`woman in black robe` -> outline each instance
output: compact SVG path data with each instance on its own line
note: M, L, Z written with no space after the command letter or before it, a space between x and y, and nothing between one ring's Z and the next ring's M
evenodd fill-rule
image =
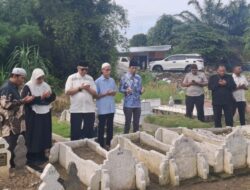
M35 69L32 74L31 80L27 83L25 85L20 96L24 97L28 95L35 96L34 100L30 103L25 105L25 111L26 133L26 143L28 150L27 158L29 164L41 164L48 160L47 155L46 155L52 145L52 124L51 107L51 103L56 99L56 95L52 91L50 87L44 80L45 75L42 69Z

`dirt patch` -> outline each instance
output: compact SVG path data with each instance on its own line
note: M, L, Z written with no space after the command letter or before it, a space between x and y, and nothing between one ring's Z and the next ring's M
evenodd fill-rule
M162 154L166 155L166 152L163 151L159 149L154 147L141 142L140 140L136 140L132 141L132 142L141 148L149 151L152 150L153 150Z
M91 160L98 164L103 164L103 163L105 159L106 158L100 155L96 152L92 150L92 149L85 145L86 146L82 146L77 148L72 149L74 153L78 155L81 158L85 160Z
M6 180L0 176L0 189L4 189L19 190L37 190L41 182L41 180L34 174L33 174L27 170L26 169L19 171L13 169L10 173L10 178Z
M52 165L56 168L56 169L60 175L60 177L59 182L65 186L65 182L68 178L68 175L66 169L59 164L60 163L56 163ZM86 186L83 184L82 183L81 190L87 190L87 186Z

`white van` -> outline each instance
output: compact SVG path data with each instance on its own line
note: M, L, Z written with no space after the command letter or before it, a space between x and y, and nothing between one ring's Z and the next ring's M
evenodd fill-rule
M188 72L190 71L190 67L192 64L196 64L199 70L203 70L204 68L204 60L200 54L175 54L177 55L172 55L162 60L158 61L154 61L149 63L149 68L150 70L155 72L172 71L183 71Z

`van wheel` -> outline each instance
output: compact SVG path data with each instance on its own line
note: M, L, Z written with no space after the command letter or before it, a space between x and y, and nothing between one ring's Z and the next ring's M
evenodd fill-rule
M163 70L162 66L156 65L158 66L154 66L153 69L154 72L163 72Z
M187 73L191 71L191 66L190 65L185 68L185 72Z

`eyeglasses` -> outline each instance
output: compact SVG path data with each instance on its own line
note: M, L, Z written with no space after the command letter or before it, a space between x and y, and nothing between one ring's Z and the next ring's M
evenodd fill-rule
M88 69L86 68L82 68L79 70L84 71L88 71Z

